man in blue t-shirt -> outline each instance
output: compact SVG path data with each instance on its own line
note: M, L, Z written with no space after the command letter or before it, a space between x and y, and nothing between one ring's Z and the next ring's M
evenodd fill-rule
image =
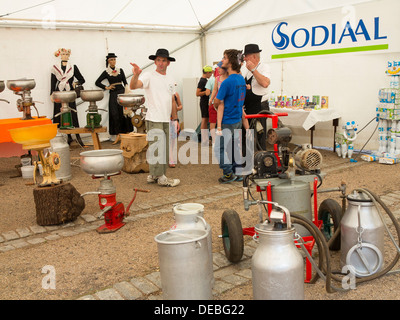
M218 109L217 116L217 129L216 133L220 138L216 146L215 152L219 157L219 166L223 171L223 175L219 180L220 183L228 183L238 179L233 170L233 153L238 157L240 150L238 143L241 135L238 130L242 127L242 113L246 90L246 84L244 79L240 72L242 57L241 51L233 49L224 50L224 56L222 60L222 67L227 69L229 75L227 79L222 82L215 100L215 104Z

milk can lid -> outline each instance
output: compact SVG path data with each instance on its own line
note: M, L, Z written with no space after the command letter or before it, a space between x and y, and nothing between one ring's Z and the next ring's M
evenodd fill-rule
M192 229L177 229L173 230L169 230L159 234L154 238L157 243L171 245L181 244L199 241L205 238L208 234L208 230Z
M287 224L283 223L279 224L275 223L260 223L255 226L255 231L259 233L263 233L286 232L293 232L291 231L295 229L293 227L289 229L287 228Z
M347 198L348 200L358 202L372 202L372 199L369 198L368 195L362 192L356 191L352 192L354 193L348 195Z
M197 203L182 203L184 204L179 204L175 205L173 209L175 213L184 214L191 214L195 213L198 214L204 212L204 205Z

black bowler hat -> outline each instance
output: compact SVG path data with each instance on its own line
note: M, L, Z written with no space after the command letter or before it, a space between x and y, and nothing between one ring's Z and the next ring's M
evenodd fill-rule
M108 53L108 55L106 57L106 67L108 67L108 59L111 58L116 58L118 57L114 54L116 53Z
M116 53L108 53L108 56L107 54L106 59L112 58L116 58L118 57L114 54Z
M260 50L258 45L256 44L247 44L245 47L243 55L252 54L254 53L258 53L262 51L263 50Z
M162 49L162 48L157 50L155 55L150 55L149 58L151 60L155 60L157 56L160 57L164 57L168 59L170 61L176 61L175 58L169 56L169 51L166 49Z

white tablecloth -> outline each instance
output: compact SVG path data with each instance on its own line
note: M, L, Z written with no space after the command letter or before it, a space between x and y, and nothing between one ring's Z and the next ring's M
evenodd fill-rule
M304 110L295 110L288 108L280 108L270 107L270 110L275 113L284 112L288 113L288 116L280 118L282 122L287 125L298 126L302 124L302 126L305 130L309 130L312 127L319 122L323 122L335 119L340 118L340 114L335 111L336 110L330 109L325 109L308 111Z

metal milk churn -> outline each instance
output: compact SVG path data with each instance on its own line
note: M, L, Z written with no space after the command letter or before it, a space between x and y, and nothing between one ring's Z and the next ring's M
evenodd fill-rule
M207 245L210 258L209 261L212 270L213 266L212 243L212 233L211 226L207 223L203 217L204 215L204 207L202 204L194 203L188 203L180 204L174 204L173 209L175 224L170 229L198 229L207 231ZM210 275L210 280L213 287L215 280L212 272Z
M157 243L161 282L164 300L212 300L212 286L210 281L205 280L210 279L210 275L213 271L212 266L209 262L210 256L208 251L207 238L208 233L203 227L203 230L197 229L177 229L164 232L154 237Z
M348 206L341 221L341 255L340 262L342 267L347 266L351 266L356 276L363 277L371 275L381 270L384 258L384 225L374 204L366 193L355 191L347 196Z
M307 182L291 180L288 181L275 186L272 189L272 201L278 203L283 206L289 210L289 212L298 214L310 220L312 219L311 196L310 184ZM296 230L302 237L310 235L306 228L300 225L296 225Z
M259 244L251 260L252 270L253 300L304 300L304 262L302 256L294 244L294 237L295 229L291 224L289 211L284 207L275 205L275 207L270 214L270 221L255 225L255 230L258 234L259 238Z
M57 179L65 181L70 180L72 176L71 174L70 151L69 146L67 142L67 135L59 133L50 141L52 152L58 153L60 157L61 162L60 169L55 172Z

